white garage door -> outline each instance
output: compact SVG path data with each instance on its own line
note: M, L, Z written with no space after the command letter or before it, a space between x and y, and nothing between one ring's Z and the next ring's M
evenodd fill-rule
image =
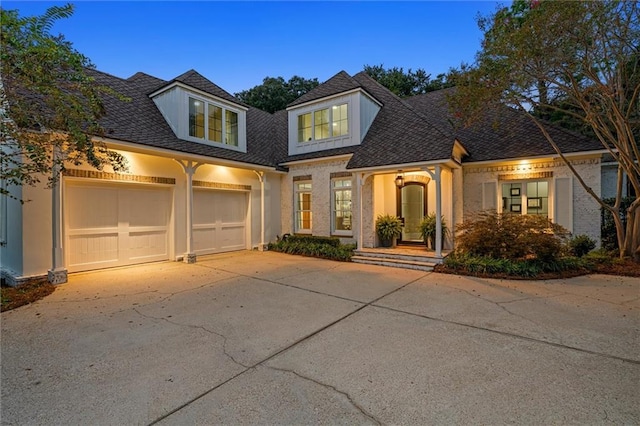
M171 207L170 193L168 189L125 185L91 184L71 182L65 187L65 223L67 268L71 272L134 264L169 259L168 229Z
M193 242L195 254L203 254L216 253L246 249L247 192L225 191L194 188L193 197Z

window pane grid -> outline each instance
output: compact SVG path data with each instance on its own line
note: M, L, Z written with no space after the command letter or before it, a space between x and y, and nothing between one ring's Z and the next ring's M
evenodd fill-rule
M312 186L310 182L295 183L295 232L306 231L310 231L312 226L312 218L311 205L312 199L311 188Z
M352 231L352 200L351 179L336 179L332 181L332 231Z
M189 98L189 136L200 138L204 138L204 103L198 100L193 98Z
M208 107L209 111L209 115L208 132L209 130L208 139L217 142L222 142L222 108L209 104Z

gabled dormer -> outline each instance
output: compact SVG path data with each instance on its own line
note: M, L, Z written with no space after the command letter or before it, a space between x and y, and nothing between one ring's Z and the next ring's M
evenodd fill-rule
M357 145L361 143L381 107L381 103L363 89L360 84L342 70L326 82L296 100L287 108L288 114L288 152L290 156L312 152Z
M154 92L150 96L178 138L196 143L200 143L238 151L246 152L246 113L248 108L240 103L231 95L196 72L192 70L178 77Z

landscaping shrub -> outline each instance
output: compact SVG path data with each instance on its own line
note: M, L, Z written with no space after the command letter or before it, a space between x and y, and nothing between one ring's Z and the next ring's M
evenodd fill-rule
M302 236L291 235L285 237L275 243L270 243L268 246L269 250L290 254L300 255L340 261L350 261L356 246L355 244L341 244L339 239L335 237Z
M570 239L568 243L569 248L574 256L583 257L596 247L596 241L586 235L579 235Z
M457 237L457 252L476 257L489 257L495 259L522 260L527 259L533 259L543 262L552 262L561 257L564 253L569 232L560 225L552 223L547 217L535 215L502 214L495 211L483 211L467 218L456 230L460 233Z
M444 267L450 271L460 273L472 275L501 275L526 278L533 278L544 273L558 273L568 271L585 271L593 269L592 263L588 260L575 257L564 257L556 259L553 261L544 261L537 259L525 259L515 260L482 256L476 256L455 252L448 256L443 263Z

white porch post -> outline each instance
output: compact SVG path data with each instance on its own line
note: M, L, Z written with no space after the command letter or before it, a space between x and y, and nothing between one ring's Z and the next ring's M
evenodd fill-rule
M186 263L196 263L196 255L193 249L193 175L197 169L203 163L195 163L192 161L188 161L174 160L181 164L185 172L187 180L186 197L186 247L187 251L184 255L183 261Z
M358 197L358 206L359 212L358 223L359 231L358 229L357 248L359 250L363 249L363 201L362 203L363 197L363 188L364 184L363 173L358 173L357 175L356 184L358 189L357 193Z
M64 254L62 240L62 186L60 168L59 164L54 164L52 172L55 183L52 188L52 269L48 270L48 281L53 284L60 284L68 282L67 270L64 266ZM59 159L60 153L58 148L54 148L54 158Z
M430 175L430 177L434 180L436 188L436 207L435 211L436 219L435 257L442 258L442 243L443 239L442 230L442 199L441 176L442 169L440 165L436 165L433 172L426 168L421 169Z
M441 259L442 255L442 242L443 238L442 231L442 204L441 206L442 199L441 176L441 166L436 164L435 169L434 178L436 186L436 239L435 256Z
M261 188L261 236L259 248L258 247L259 251L265 251L265 185L266 177L263 171L259 172L255 170L252 171L257 175L260 182Z

